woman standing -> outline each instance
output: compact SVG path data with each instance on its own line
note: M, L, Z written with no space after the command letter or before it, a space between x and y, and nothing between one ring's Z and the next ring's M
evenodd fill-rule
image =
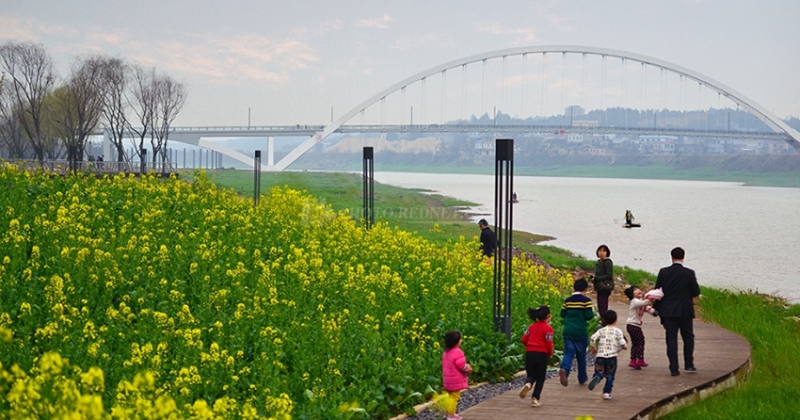
M603 244L597 248L596 253L598 260L595 267L595 273L593 281L593 286L596 292L598 310L601 320L604 315L608 308L608 300L611 293L614 289L613 264L612 260L610 259L611 253L607 245Z

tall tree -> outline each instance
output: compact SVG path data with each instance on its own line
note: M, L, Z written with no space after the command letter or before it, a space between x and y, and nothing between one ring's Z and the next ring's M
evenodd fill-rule
M30 43L8 43L0 47L0 63L4 72L9 75L12 105L22 111L15 114L17 121L30 142L36 157L43 162L47 141L42 134L42 127L45 116L43 112L43 105L46 97L52 89L56 77L53 68L52 61L42 45Z
M19 125L18 119L15 113L20 111L13 104L11 97L11 91L4 74L0 76L0 156L4 155L9 158L22 159L29 157L30 148L30 144L22 135L21 129Z
M128 129L137 135L138 139L138 147L135 152L142 160L141 151L144 146L145 139L148 135L153 138L152 128L156 109L157 93L157 76L154 68L149 70L145 70L135 65L132 76L132 82L129 101L130 106L135 116L135 121L128 121Z
M115 58L105 58L103 66L103 75L102 82L104 86L103 124L109 138L117 151L117 162L128 161L123 142L128 126L126 114L130 106L126 93L130 76L130 68L123 60Z
M105 59L99 56L91 56L79 59L73 64L70 76L64 86L56 90L54 95L58 111L55 116L57 122L63 133L68 145L77 147L80 157L85 153L85 147L88 137L97 127L102 114L104 103L104 85L103 80Z
M162 75L157 78L156 85L156 110L154 114L153 125L153 139L151 139L151 145L153 149L153 162L155 163L157 154L160 154L162 163L165 163L167 159L167 144L170 127L172 123L180 111L186 100L186 90L183 84L176 81L167 75Z

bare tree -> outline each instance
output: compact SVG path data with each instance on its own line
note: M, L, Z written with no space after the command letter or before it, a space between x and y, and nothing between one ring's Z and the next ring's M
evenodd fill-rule
M21 112L15 113L18 123L29 140L36 156L40 161L44 160L45 151L48 146L47 141L42 134L42 126L44 118L43 109L44 100L53 87L55 77L52 62L44 47L38 44L28 43L8 43L0 47L0 63L3 71L9 75L9 82L13 107L18 108Z
M153 126L153 132L154 136L151 140L151 145L153 149L153 162L155 163L157 154L160 154L162 163L165 163L167 159L167 144L170 126L180 111L186 100L186 90L183 84L176 81L167 75L162 75L157 78L156 112L154 113Z
M152 140L153 135L152 130L156 107L157 95L157 77L154 67L150 70L145 70L135 65L132 77L131 95L129 103L137 121L128 121L128 129L138 136L138 147L135 152L142 160L141 151L144 146L144 141L149 133ZM140 126L133 126L137 124Z
M103 67L103 85L104 99L103 114L104 126L111 141L117 151L117 162L127 161L123 141L128 125L128 121L126 115L129 105L126 93L130 73L129 68L124 61L114 58L106 58Z
M14 106L11 97L11 91L8 84L8 81L3 74L0 78L0 156L4 155L10 158L16 158L21 159L29 157L30 149L31 151L30 143L23 137L19 123L19 118L14 114L20 111Z
M57 112L54 117L63 134L64 138L69 146L76 146L80 157L85 153L85 147L88 137L98 126L104 103L103 81L104 71L104 58L97 56L92 56L75 61L70 75L65 85L54 92Z

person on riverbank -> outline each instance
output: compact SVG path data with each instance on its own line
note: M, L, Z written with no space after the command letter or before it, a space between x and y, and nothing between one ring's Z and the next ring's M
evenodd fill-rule
M608 400L613 399L611 394L617 368L617 357L621 350L627 349L627 345L622 331L615 326L617 321L617 313L612 310L607 310L603 317L604 327L595 332L590 339L591 350L595 357L595 370L593 377L588 386L589 391L593 390L600 381L605 377L606 381L603 390L603 399Z
M468 375L472 372L472 368L467 362L464 354L460 347L462 343L462 335L460 331L456 330L452 330L445 333L444 337L445 347L442 357L442 364L443 382L444 390L448 392L449 396L447 403L445 404L446 418L452 420L462 419L460 415L456 414L457 407L461 392L468 387Z
M635 286L631 286L625 289L624 294L629 298L630 303L626 325L627 332L631 338L631 350L629 367L639 370L643 367L650 366L644 361L645 338L642 330L643 318L644 313L649 313L656 317L656 312L652 306L653 302L647 299L642 299L642 290Z
M497 240L495 232L492 231L487 222L486 219L481 219L478 224L481 230L480 241L482 245L482 249L484 256L489 257L493 257L497 244Z
M568 377L572 367L573 359L577 357L578 377L579 384L584 384L588 379L586 368L586 352L588 344L588 321L595 317L591 299L585 295L589 283L584 279L577 279L573 285L573 294L565 299L559 315L564 319L563 330L564 352L559 372L559 378L561 385L568 386Z
M679 247L675 247L671 252L672 265L661 269L658 274L654 288L663 290L663 297L653 305L660 315L661 323L665 329L667 352L671 376L679 376L678 347L677 337L679 330L683 342L684 370L691 373L696 372L693 358L694 344L693 320L695 316L693 299L701 294L694 271L683 266L685 251Z
M597 298L597 303L598 311L602 321L604 313L608 310L608 305L609 297L614 289L613 263L610 258L611 252L607 245L603 244L597 248L596 253L598 260L595 266L595 273L593 279L593 286L595 290Z
M520 398L524 398L533 386L533 392L530 405L535 408L541 406L540 399L547 371L548 363L554 352L553 341L553 329L549 324L551 317L551 312L549 306L543 305L535 309L529 308L527 312L530 319L534 321L528 328L521 338L521 342L526 345L526 382L519 394Z

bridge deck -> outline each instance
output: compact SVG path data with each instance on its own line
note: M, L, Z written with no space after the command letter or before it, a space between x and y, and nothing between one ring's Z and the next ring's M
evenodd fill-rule
M518 390L510 391L476 405L460 413L466 420L491 419L504 419L509 420L537 418L574 420L579 416L592 416L593 420L655 418L697 398L712 394L736 383L749 369L750 347L744 338L716 326L695 319L694 328L696 338L695 363L698 369L697 373L689 374L683 371L676 377L670 376L663 330L656 318L646 317L643 329L646 339L646 359L650 366L641 370L635 370L628 367L629 351L623 351L619 358L620 365L613 388L613 400L602 400L604 380L592 391L577 384L577 377L574 372L569 376L570 382L568 387L562 387L557 379L546 381L541 397L542 406L537 408L530 407L530 397L520 400ZM612 303L611 308L622 314L627 314L627 306ZM679 342L679 358L682 358L682 342ZM593 371L593 365L587 368L590 378Z

